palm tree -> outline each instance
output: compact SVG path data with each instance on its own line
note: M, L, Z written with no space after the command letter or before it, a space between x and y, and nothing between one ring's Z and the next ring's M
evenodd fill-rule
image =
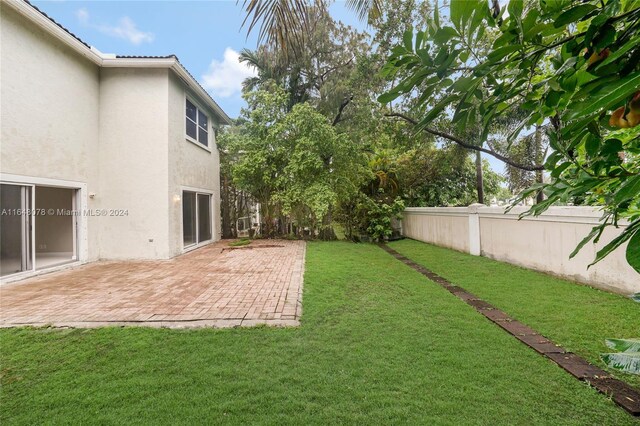
M288 56L275 54L273 49L271 49L266 46L262 46L255 50L243 49L239 56L239 61L246 64L251 67L257 72L256 76L245 79L242 84L244 92L250 92L272 82L283 88L288 94L289 101L286 107L289 112L295 104L307 101L309 98L310 83L302 79L300 71L299 65L287 60Z
M326 8L328 1L324 0L243 0L243 7L247 13L243 23L243 28L248 22L247 34L251 33L255 28L259 26L258 42L265 42L270 45L283 50L288 53L296 54L296 51L304 45L304 39L309 30L310 16L310 7ZM376 19L380 14L382 0L346 0L347 7L355 11L360 19Z
M261 85L270 80L273 80L279 83L277 73L274 68L273 61L267 60L266 56L266 52L253 51L248 49L243 49L239 55L239 61L246 64L254 69L258 75L245 79L242 84L243 86L243 91L249 92L257 88Z

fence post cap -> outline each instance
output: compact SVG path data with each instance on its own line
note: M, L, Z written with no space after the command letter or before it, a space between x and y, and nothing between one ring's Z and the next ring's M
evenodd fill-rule
M479 208L486 207L487 207L486 205L479 203L474 203L468 206L469 213L477 213L479 209Z

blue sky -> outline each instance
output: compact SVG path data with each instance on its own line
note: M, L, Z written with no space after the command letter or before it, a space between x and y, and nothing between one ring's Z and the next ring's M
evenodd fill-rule
M39 8L79 37L102 52L126 55L160 55L175 54L186 67L212 95L225 111L232 117L237 117L244 102L240 95L240 84L245 77L251 74L251 70L237 63L237 53L244 48L254 49L256 45L256 35L246 36L246 30L241 28L244 17L242 6L234 1L50 1L32 1ZM364 27L342 2L337 2L330 7L332 15L346 23L360 28Z
M244 15L241 5L234 1L85 1L59 0L37 1L32 3L86 42L104 53L114 53L124 55L177 55L181 62L210 93L229 116L237 117L244 102L240 96L241 82L253 71L237 62L237 53L244 48L254 49L256 45L255 33L247 37L246 30L241 28ZM337 1L329 8L333 18L362 30L367 26L345 7L344 1ZM491 163L493 170L502 171L504 165L493 157L482 155Z

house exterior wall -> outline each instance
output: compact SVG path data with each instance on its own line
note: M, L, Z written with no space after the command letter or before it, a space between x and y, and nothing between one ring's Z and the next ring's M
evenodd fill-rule
M212 237L214 241L219 240L221 235L219 152L216 145L214 127L216 123L214 113L206 108L185 86L176 76L170 74L168 92L169 99L168 104L169 130L168 144L169 172L169 185L166 197L169 204L169 250L171 257L183 253L182 222L182 189L198 190L212 194ZM185 133L185 96L189 96L190 100L209 115L209 150L203 147L187 140Z
M98 155L99 99L99 68L64 45L49 36L2 2L0 9L0 113L1 117L0 136L0 169L3 174L17 175L27 181L39 178L73 182L73 187L79 182L87 186L81 204L86 204L86 192L99 192L98 170L96 166ZM82 222L87 231L83 243L84 260L95 260L99 258L98 235L96 231L100 219L86 216Z
M143 58L122 58L103 54L83 44L26 3L12 0L0 3L0 115L0 180L9 183L75 188L76 207L81 210L77 227L79 260L83 262L101 259L165 259L183 253L181 192L185 187L212 194L212 240L220 239L219 161L214 132L216 117L228 121L227 117L174 57ZM210 116L209 151L185 140L185 92L195 90L189 98Z
M126 210L125 216L111 215L100 218L100 257L106 259L146 259L169 258L169 221L167 189L169 180L168 165L168 69L114 68L102 68L100 90L100 140L99 161L100 191L95 197L101 209L111 211Z
M528 217L518 220L520 214L528 209L524 207L515 208L507 214L502 207L481 207L474 205L467 208L407 208L404 213L403 224L403 234L407 237L437 245L454 248L453 239L467 240L467 250L462 243L459 251L470 252L473 245L479 247L477 254L532 269L548 273L604 289L624 294L640 292L640 276L625 260L626 244L618 248L596 265L588 267L595 257L596 252L620 233L620 229L611 228L606 230L598 244L587 244L573 259L569 258L571 252L599 221L602 212L590 207L551 207L539 217ZM429 225L438 220L442 228L436 231ZM459 220L462 214L468 222L466 229ZM477 223L472 230L471 223ZM621 221L622 228L627 225Z

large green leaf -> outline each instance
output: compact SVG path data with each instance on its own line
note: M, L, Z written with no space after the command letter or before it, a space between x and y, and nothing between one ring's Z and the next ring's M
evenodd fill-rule
M437 44L442 44L458 36L458 32L454 28L446 26L446 27L441 28L437 31L433 37L433 41Z
M630 50L640 45L640 36L633 37L626 43L616 51L612 53L602 62L598 63L597 68L598 69L602 68L612 63L617 61Z
M448 96L443 99L430 110L422 119L418 124L418 129L423 129L432 121L451 103L459 99L460 96L457 94L453 94Z
M640 175L638 176L634 176L630 178L625 182L620 187L614 196L614 203L620 203L628 199L636 197L640 194Z
M629 241L626 252L626 259L630 266L631 266L640 274L640 231L636 231L635 234Z
M451 0L450 7L450 13L451 21L458 30L465 26L471 18L476 10L483 4L481 1L475 0Z
M389 91L391 92L384 93L377 97L378 102L386 104L394 100L400 96L401 96L401 93L397 91Z
M520 18L522 14L524 5L522 0L512 0L508 2L507 6L507 10L510 18L520 19Z
M622 353L609 353L601 354L601 359L610 367L622 371L622 372L640 375L640 352L624 352Z
M554 26L558 28L565 25L579 20L597 8L596 6L589 4L585 4L581 5L578 5L572 8L561 13L555 21Z
M589 267L597 263L605 257L632 237L640 228L640 219L633 222L616 237L610 241L610 242L597 252L596 257L592 263L587 267Z
M610 338L605 340L606 346L618 352L640 352L640 338L628 339L624 339Z
M599 238L602 234L607 223L604 223L597 226L593 227L591 231L576 247L570 255L570 259L574 257L588 242L595 238Z
M573 120L578 118L587 117L599 112L603 109L607 109L617 104L632 95L640 84L640 72L636 72L618 81L610 82L600 87L589 99L579 103L572 103L567 107L570 111L567 115L567 120Z
M599 138L593 135L589 135L591 136L587 138L585 142L585 150L588 156L590 157L594 157L596 156L598 152L600 147L600 143Z
M450 18L452 22L458 29L461 27L461 23L465 17L469 16L468 2L464 0L452 0L450 6Z
M488 55L488 59L493 62L496 62L502 59L506 56L521 49L520 45L515 44L513 45L504 46L494 50Z
M412 51L413 49L413 31L414 30L410 29L406 31L405 31L403 35L403 40L404 46L407 50L408 51Z

